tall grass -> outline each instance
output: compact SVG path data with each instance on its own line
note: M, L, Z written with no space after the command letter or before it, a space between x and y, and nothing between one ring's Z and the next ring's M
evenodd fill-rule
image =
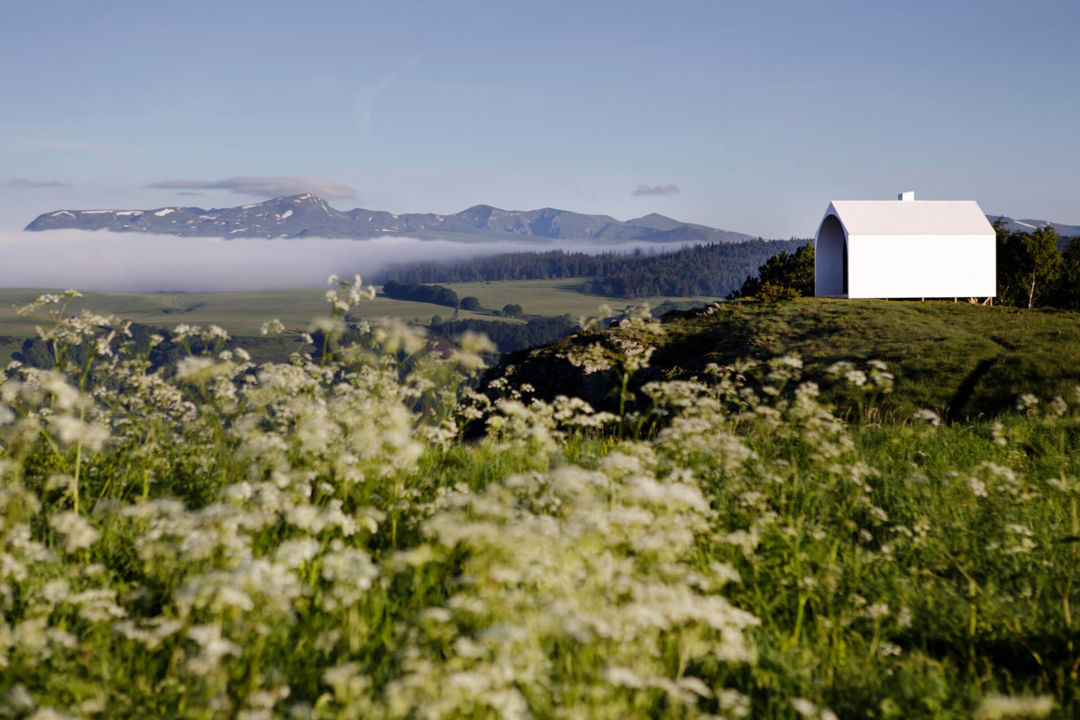
M849 426L824 407L795 356L646 386L649 417L604 414L573 398L526 404L509 384L498 401L469 389L486 344L472 336L447 358L431 354L417 331L390 321L365 324L356 345L339 347L343 314L370 294L358 281L330 290L331 314L312 325L326 343L283 364L254 364L242 350L185 358L173 374L154 372L122 342L126 324L108 316L66 314L64 296L46 296L27 311L53 310L42 332L60 361L55 371L12 366L0 385L0 715L37 718L94 717L272 718L449 717L989 717L1076 715L1078 511L1077 398L1024 398L1021 411L994 423L946 424L929 410L902 424ZM833 369L870 408L892 387L893 367L840 363ZM649 350L627 346L623 355L578 359L613 364L626 376L648 362ZM225 336L219 328L178 328L210 345ZM458 440L470 423L486 430L477 442Z

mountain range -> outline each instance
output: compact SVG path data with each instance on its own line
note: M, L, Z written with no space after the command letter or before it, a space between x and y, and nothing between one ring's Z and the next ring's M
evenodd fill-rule
M1005 229L1011 232L1016 231L1029 233L1036 229L1048 226L1052 227L1061 237L1075 237L1080 236L1080 225L1067 225L1067 224L1034 219L1015 219L1005 216L988 214L987 218L992 223L1000 217L1005 223Z
M358 208L344 212L331 207L322 199L310 193L283 197L237 207L205 210L197 207L165 207L153 210L60 210L40 215L24 229L31 231L73 229L170 234L178 236L288 238L310 237L367 238L391 235L470 242L501 240L577 240L589 243L648 242L664 243L735 242L752 239L749 235L679 221L655 213L623 222L607 215L589 215L551 208L527 211L507 211L487 205L477 205L455 214L416 213L400 214Z

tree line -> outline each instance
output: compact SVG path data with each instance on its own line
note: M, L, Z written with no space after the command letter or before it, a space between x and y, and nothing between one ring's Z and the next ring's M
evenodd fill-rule
M385 271L384 288L391 281L412 286L428 283L444 283L544 279L591 278L585 289L591 293L623 298L634 298L661 295L684 297L697 295L723 296L738 289L745 277L778 251L793 251L807 240L765 240L759 239L744 242L700 244L668 252L649 253L639 249L631 253L608 252L599 254L560 251L510 253L450 263L424 262L393 267Z
M772 301L814 295L815 265L815 254L813 242L808 242L792 251L783 250L769 258L758 268L756 273L746 277L739 289L728 295L729 299L744 297L756 297L765 301Z
M457 309L460 304L459 298L453 290L439 285L427 285L416 283L405 283L394 280L387 280L383 286L383 293L388 297L395 299L432 303Z
M496 346L500 352L511 352L522 349L550 343L570 334L578 329L578 323L565 314L560 316L532 318L526 323L509 323L504 321L472 319L451 321L430 326L429 331L432 335L442 337L452 341L468 330L485 334Z
M1002 218L995 221L997 257L997 298L999 303L1028 308L1044 306L1080 310L1080 237L1063 238L1051 227L1038 228L1031 232L1007 231Z

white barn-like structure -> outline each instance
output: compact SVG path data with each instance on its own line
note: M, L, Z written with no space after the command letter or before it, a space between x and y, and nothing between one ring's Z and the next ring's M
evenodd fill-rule
M996 295L996 252L995 231L976 201L914 201L914 192L904 192L894 201L832 201L815 236L815 296L859 298L988 298Z

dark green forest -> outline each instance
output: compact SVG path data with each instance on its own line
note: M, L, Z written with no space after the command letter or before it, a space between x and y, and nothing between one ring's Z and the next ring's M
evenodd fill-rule
M466 331L482 333L492 341L500 352L510 352L553 342L570 334L578 329L578 323L565 314L560 316L532 318L526 323L509 323L504 321L471 319L452 321L430 326L428 331L433 335L453 341Z
M1055 307L1080 311L1080 237L1062 238L1051 226L1040 228L1030 232L1007 231L1001 218L994 225L997 235L997 299L999 303L1020 307Z
M753 272L771 256L782 251L793 252L808 241L804 239L780 241L758 239L739 243L698 244L669 252L650 253L640 250L624 254L612 252L592 255L582 252L553 251L505 254L449 263L426 262L392 267L385 272L385 281L409 284L576 278L592 278L586 289L591 293L623 298L632 298L662 295L683 297L699 295L724 296L739 289L745 277Z
M459 305L459 299L456 293L451 289L436 285L426 285L415 283L404 283L394 280L387 280L383 286L383 292L386 296L394 299L433 303L457 309Z
M755 274L747 276L739 290L733 292L727 298L732 299L740 297L755 297L766 300L788 299L801 296L814 296L815 263L814 246L811 241L792 251L782 251L771 257L757 269Z

